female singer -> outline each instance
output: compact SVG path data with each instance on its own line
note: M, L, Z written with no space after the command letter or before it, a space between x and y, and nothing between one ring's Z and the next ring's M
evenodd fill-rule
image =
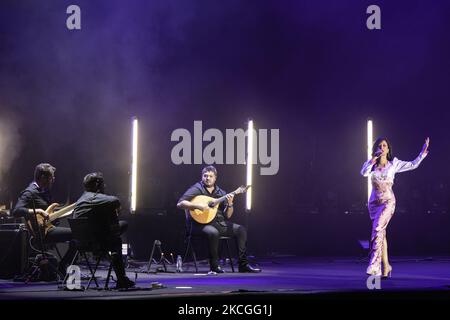
M370 177L373 189L368 204L369 213L373 224L370 245L370 259L366 274L380 276L384 278L391 277L392 267L389 263L387 249L386 228L395 210L395 197L392 188L394 181L395 174L397 173L416 169L422 161L428 154L429 138L426 138L425 143L418 157L412 161L403 161L392 157L392 146L386 138L378 138L373 145L372 152L372 158L363 164L361 174L366 177ZM383 272L380 264L383 263Z

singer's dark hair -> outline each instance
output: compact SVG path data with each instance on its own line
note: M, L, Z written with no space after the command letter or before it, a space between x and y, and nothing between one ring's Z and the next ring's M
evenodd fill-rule
M214 166L210 165L205 167L202 170L202 177L204 173L207 172L213 172L217 178L217 170Z
M53 176L56 170L57 169L50 164L48 163L41 163L37 165L34 172L34 177L35 181L37 181L41 179L43 177L47 178Z
M374 143L372 149L372 157L376 155L375 154L377 150L379 145L382 141L386 141L387 145L388 145L389 151L387 155L387 159L388 161L392 161L393 160L392 151L392 146L388 139L385 137L379 137ZM377 160L377 165L379 162L379 157Z
M85 176L83 180L83 184L86 191L91 192L98 192L102 190L104 184L104 180L103 175L101 172L93 172L95 173L90 173Z

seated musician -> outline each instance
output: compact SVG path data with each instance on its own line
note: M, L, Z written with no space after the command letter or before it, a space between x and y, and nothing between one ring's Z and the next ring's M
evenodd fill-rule
M35 231L34 224L35 226L34 212L33 208L35 208L36 214L48 220L48 214L45 210L51 205L51 191L55 178L55 174L56 168L47 163L42 163L36 166L34 173L34 179L25 190L21 192L16 205L13 210L12 215L17 218L22 216L26 219L28 228L35 239L39 240L39 235ZM45 226L40 226L39 228L43 238L44 243L56 243L72 241L72 233L70 228L55 226L47 222ZM76 252L73 242L70 242L68 251L65 254L59 264L58 270L63 277L66 273L67 267L72 260Z
M118 213L120 209L120 201L116 196L105 195L105 185L103 175L100 171L86 175L83 182L85 191L77 201L73 213L74 219L89 217L89 222L95 225L95 230L99 230L98 239L101 245L107 246L111 254L113 267L117 277L117 289L125 289L134 287L135 283L126 276L122 253L122 241L120 235L124 233L128 226L126 222L118 220Z
M248 262L246 251L247 234L245 228L241 225L230 222L229 220L233 214L233 195L228 195L226 204L222 203L219 205L217 213L214 219L209 223L205 224L201 224L192 219L188 210L193 210L197 209L204 211L209 206L206 204L195 204L190 201L195 197L201 195L205 195L214 198L224 197L227 193L216 185L217 171L214 166L207 166L202 171L202 180L189 188L179 200L177 207L186 210L186 214L188 221L188 228L192 234L204 235L208 240L209 244L210 264L210 268L212 272L220 273L224 272L218 264L218 254L219 240L220 236L232 236L237 238L239 254L239 272L260 272L260 269L252 267Z

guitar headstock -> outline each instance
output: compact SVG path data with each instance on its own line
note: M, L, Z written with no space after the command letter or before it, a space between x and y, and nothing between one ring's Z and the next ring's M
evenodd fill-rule
M243 185L241 186L234 191L235 194L245 193L250 187L250 185L244 186L246 185Z

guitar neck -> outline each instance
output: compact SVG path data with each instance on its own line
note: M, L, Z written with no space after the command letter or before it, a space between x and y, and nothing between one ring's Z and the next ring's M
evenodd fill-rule
M229 195L235 195L236 193L236 191L232 191L234 192L229 193L224 196L221 197L214 200L215 202L220 203L226 200L226 197Z
M51 214L50 215L50 219L49 217L50 222L51 222L66 214L70 213L75 207L76 202L72 204L67 206L63 208L58 211L54 212Z

